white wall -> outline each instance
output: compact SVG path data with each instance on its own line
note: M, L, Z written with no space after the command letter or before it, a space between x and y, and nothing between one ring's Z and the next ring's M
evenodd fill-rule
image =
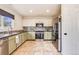
M68 5L62 5L62 15L61 13L62 17L62 54L79 54L79 5L73 5L75 4L71 5L72 4ZM67 35L64 35L64 33L67 33Z
M2 9L14 15L15 17L14 22L14 26L13 30L22 30L22 18L18 13L13 10L9 4L0 4L0 9ZM8 30L4 27L1 29L6 30Z
M53 18L51 17L25 17L23 20L23 26L36 26L36 23L44 23L44 26L52 26L53 24Z

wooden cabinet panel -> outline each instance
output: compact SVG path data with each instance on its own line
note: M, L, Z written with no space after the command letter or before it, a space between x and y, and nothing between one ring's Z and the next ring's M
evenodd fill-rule
M35 39L35 32L27 32L27 39Z
M24 40L27 40L27 33L25 31L24 36Z
M21 38L22 36L21 41L23 44L24 40L24 33L20 34L22 35Z
M10 38L9 36L9 54L14 51L12 50L15 50L16 48L16 37L15 36L11 36Z
M26 32L21 34L22 40L23 43L27 38L26 37Z
M44 39L52 39L52 32L44 32Z
M22 45L21 44L21 34L18 34L19 38L19 41L18 46Z
M21 42L20 44L21 40L20 39L20 34L16 35L16 43L17 47L20 46Z
M19 42L18 46L20 46L25 40L26 42L27 37L27 33L25 32L23 33L22 33L18 35L19 37Z

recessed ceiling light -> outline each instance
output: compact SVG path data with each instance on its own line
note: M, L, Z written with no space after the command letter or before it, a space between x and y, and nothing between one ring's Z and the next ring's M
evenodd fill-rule
M30 10L28 11L31 13L34 11Z
M46 10L47 13L51 12L49 11L51 10Z

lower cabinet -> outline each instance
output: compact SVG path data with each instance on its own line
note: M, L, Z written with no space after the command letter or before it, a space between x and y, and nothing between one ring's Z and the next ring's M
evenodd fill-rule
M17 48L25 41L30 39L34 39L35 41L35 32L24 32L13 36L11 36L8 38L9 42L9 54L10 54Z
M21 33L21 43L25 42L24 41L24 33Z
M44 32L44 40L51 40L52 38L52 32Z
M13 52L16 48L16 37L15 36L11 36L10 38L9 36L9 54Z
M20 34L19 34L17 35L16 36L16 46L19 47L21 43L19 42L21 42L20 38Z
M2 38L0 41L0 55L8 55L9 54L8 49L8 38Z
M20 34L21 37L20 38L22 44L25 40L26 41L27 38L25 37L27 36L26 32Z
M18 34L18 38L19 42L18 41L17 47L21 45L24 41L26 41L27 38L26 37L27 35L25 31L24 33L22 33Z
M19 45L23 44L22 43L22 38L23 40L22 35L23 34L19 34Z
M34 39L35 41L35 32L27 32L27 39L29 40L33 40Z
M27 34L26 31L23 35L24 37L24 41L28 40L27 39Z

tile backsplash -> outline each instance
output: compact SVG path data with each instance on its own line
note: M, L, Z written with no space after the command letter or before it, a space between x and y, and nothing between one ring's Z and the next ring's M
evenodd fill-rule
M29 27L25 26L23 27L24 31L40 31L51 32L53 31L53 26L43 27L39 27L27 26Z

